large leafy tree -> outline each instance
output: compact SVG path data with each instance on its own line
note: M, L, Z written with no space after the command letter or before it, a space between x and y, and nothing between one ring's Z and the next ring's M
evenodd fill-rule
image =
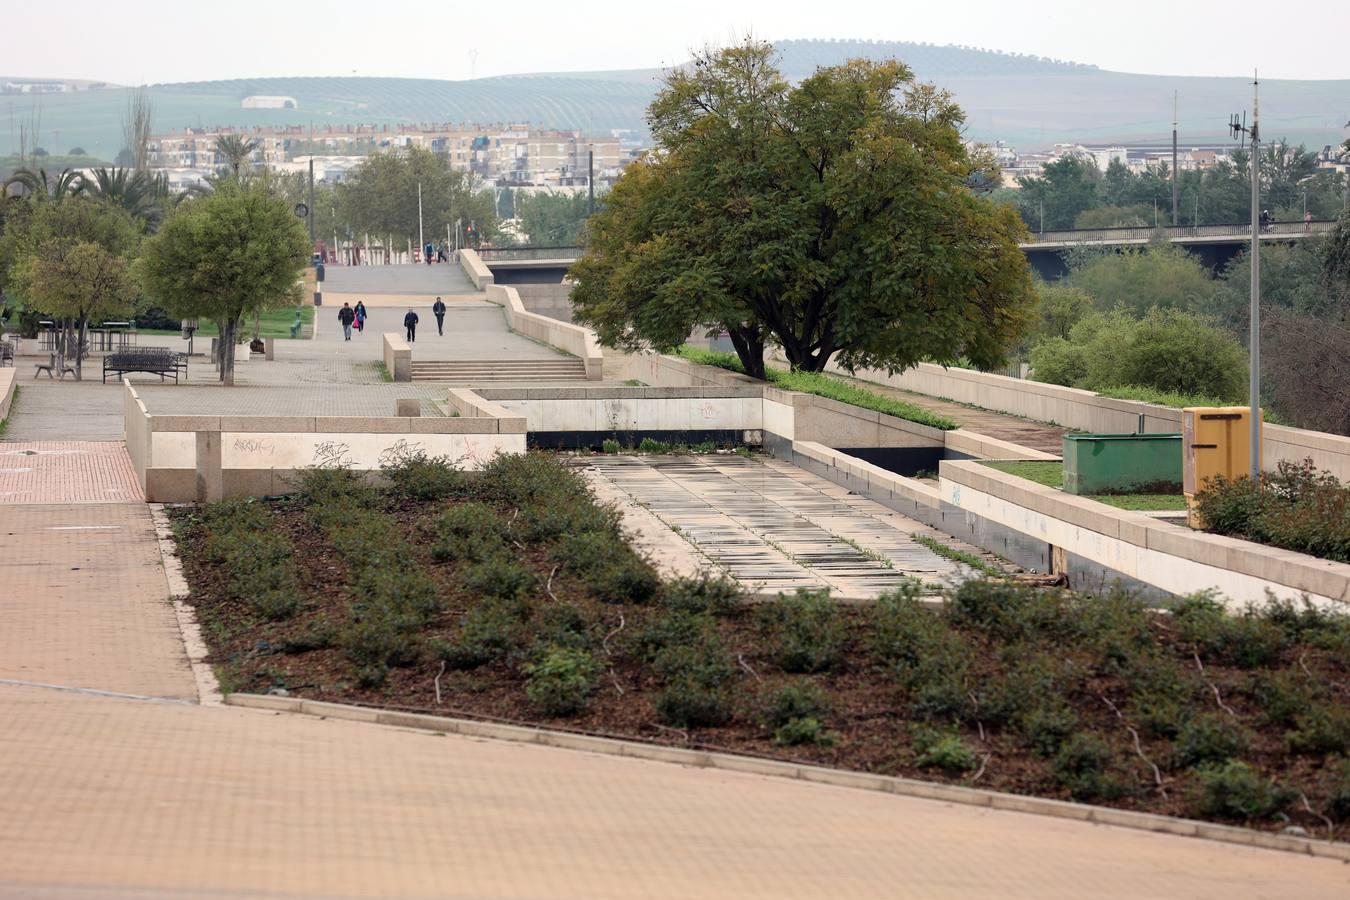
M536 245L558 246L575 244L581 240L585 224L590 212L590 198L585 192L569 193L554 191L543 191L532 193L520 193L514 200L514 210L521 220L521 227L528 236L529 243Z
M61 352L83 345L88 321L129 312L136 295L119 276L136 254L141 229L124 210L86 196L67 196L55 201L32 195L27 201L10 202L4 232L0 239L0 287L27 308L39 310L62 322ZM110 272L106 280L94 276L100 265ZM81 353L74 354L79 369Z
M1070 155L1045 164L1039 176L1019 176L1018 181L1020 188L1019 206L1023 218L1034 230L1056 230L1073 228L1078 217L1084 211L1099 205L1098 186L1101 176L1092 160Z
M145 242L137 270L148 298L181 317L207 318L216 321L222 339L219 343L221 380L229 386L234 383L234 347L240 323L246 316L262 310L298 303L301 296L300 275L309 258L309 243L305 227L285 202L260 181L240 182L229 180L219 183L209 195L182 203L157 234Z
M497 233L496 203L492 195L472 173L452 170L446 159L428 150L415 147L372 154L337 187L339 213L356 236L367 234L382 241L390 238L399 243L417 241L419 236L418 188L421 184L423 237L440 242L457 223L466 235L471 224L476 235L489 238Z
M1089 294L1100 311L1125 307L1139 316L1154 306L1183 309L1209 308L1215 289L1215 282L1198 259L1175 245L1160 242L1139 250L1127 249L1118 253L1099 253L1084 256L1069 277L1068 284Z
M1023 327L1034 301L1026 261L1017 244L1025 230L1014 211L974 193L966 182L982 163L968 156L960 137L961 113L944 92L914 82L909 69L897 62L856 61L820 70L794 87L775 69L768 44L749 43L700 55L692 65L671 74L648 112L656 150L627 168L587 227L587 250L572 269L574 310L609 346L673 348L695 328L726 330L748 373L762 376L765 345L778 345L796 369L821 370L831 361L899 370L926 358L946 362L965 357L979 365L994 366Z

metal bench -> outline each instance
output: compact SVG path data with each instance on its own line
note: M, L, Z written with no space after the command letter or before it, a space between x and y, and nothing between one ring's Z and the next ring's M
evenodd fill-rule
M159 375L162 382L166 376L172 375L177 384L180 372L186 377L188 361L185 354L168 350L141 348L141 349L121 351L107 354L103 359L103 380L105 384L109 372L119 376L131 372L140 372Z

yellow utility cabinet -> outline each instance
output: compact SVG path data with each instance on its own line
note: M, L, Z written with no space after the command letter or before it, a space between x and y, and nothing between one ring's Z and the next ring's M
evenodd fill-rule
M1186 496L1190 522L1193 527L1202 527L1195 514L1194 499L1209 480L1218 476L1231 480L1250 475L1250 407L1187 408L1183 410L1183 490Z

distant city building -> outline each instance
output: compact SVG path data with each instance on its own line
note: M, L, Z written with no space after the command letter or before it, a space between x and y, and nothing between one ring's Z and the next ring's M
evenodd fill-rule
M0 93L9 95L18 94L38 94L71 92L75 89L72 84L61 81L14 79L6 80L0 88Z
M244 98L241 102L241 108L246 109L298 109L298 102L294 97L284 96L255 95Z
M440 125L327 126L312 130L302 126L190 128L152 137L149 146L150 165L161 168L213 171L225 162L215 149L217 140L232 134L258 141L252 162L280 170L292 170L294 162L315 158L316 178L339 182L366 154L420 147L443 156L454 170L473 172L496 186L557 188L587 184L592 167L597 185L611 183L642 146L627 136L587 136L580 132L541 129L525 124L485 125Z

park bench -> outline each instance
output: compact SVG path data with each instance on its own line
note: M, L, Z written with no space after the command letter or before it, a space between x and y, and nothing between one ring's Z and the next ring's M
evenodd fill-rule
M140 372L160 375L162 382L167 375L172 375L178 384L180 371L186 378L188 361L185 354L163 349L147 348L108 353L103 360L103 380L105 384L109 373L121 375L131 372Z

